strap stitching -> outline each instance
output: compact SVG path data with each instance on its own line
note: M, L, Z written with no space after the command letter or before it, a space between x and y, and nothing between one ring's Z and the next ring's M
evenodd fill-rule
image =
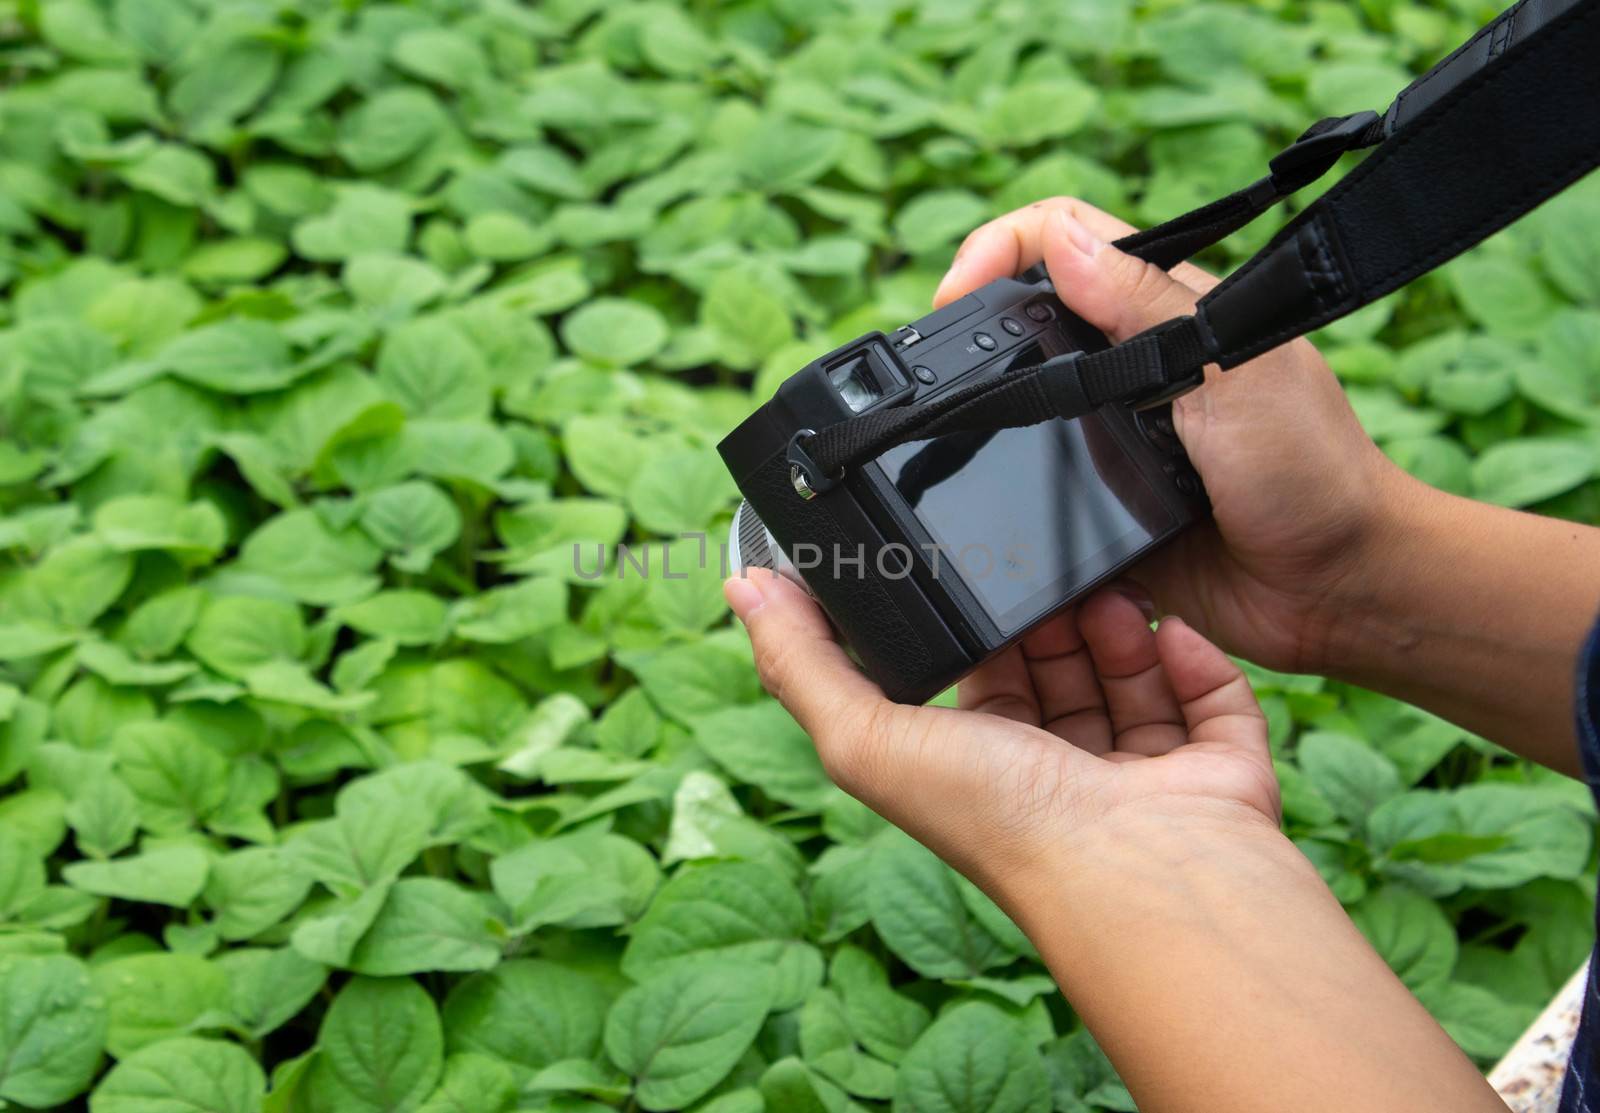
M1514 12L1508 14L1506 18L1496 21L1497 30L1490 43L1487 60L1492 61L1498 58L1511 45L1515 32Z

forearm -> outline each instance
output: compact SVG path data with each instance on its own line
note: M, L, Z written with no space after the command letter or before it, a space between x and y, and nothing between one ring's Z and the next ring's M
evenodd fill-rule
M1600 529L1477 503L1439 492L1405 476L1382 502L1381 520L1347 591L1331 597L1326 673L1420 705L1508 748L1565 773L1579 772L1572 711L1575 665L1582 642L1600 610Z
M1097 833L1093 846L1075 847L1056 888L1001 899L1038 947L1053 974L1146 1113L1260 1113L1371 1110L1505 1113L1480 1074L1368 945L1307 861L1269 822L1226 816L1213 823L1142 818L1131 828Z

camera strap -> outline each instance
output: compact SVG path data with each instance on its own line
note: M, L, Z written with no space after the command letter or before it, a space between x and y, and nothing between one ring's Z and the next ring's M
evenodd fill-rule
M1057 357L1037 366L1015 369L927 402L868 412L790 442L787 459L797 488L820 494L836 485L844 472L899 444L955 432L1025 426L1056 418L1078 418L1109 402L1142 407L1198 387L1208 363L1228 369L1356 311L1463 253L1600 165L1600 0L1521 0L1402 92L1382 116L1369 111L1320 121L1271 162L1271 174L1242 191L1116 243L1117 247L1166 269L1240 229L1280 200L1322 176L1348 151L1375 145L1374 153L1287 224L1265 247L1198 302L1194 316L1179 317L1102 351Z

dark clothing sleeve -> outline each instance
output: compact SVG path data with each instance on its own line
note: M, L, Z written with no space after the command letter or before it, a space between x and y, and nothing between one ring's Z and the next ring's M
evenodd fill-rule
M1597 955L1591 955L1583 1011L1559 1108L1562 1113L1600 1113L1600 987L1597 983ZM1580 657L1576 688L1577 734L1586 781L1600 802L1600 624L1596 625Z

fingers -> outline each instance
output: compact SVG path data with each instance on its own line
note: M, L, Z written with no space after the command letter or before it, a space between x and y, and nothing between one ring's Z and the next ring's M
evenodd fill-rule
M1092 206L1071 198L1053 198L1010 213L981 226L968 236L935 296L934 305L942 305L988 282L1013 275L1042 261L1048 264L1059 295L1076 312L1120 340L1174 315L1165 301L1144 306L1149 296L1141 296L1139 310L1150 315L1148 320L1136 316L1108 317L1098 282L1086 290L1080 288L1081 274L1070 268L1059 273L1053 260L1061 238L1074 224L1084 229L1090 242L1107 244L1132 232L1134 228ZM1167 279L1172 286L1188 288L1188 303L1217 284L1217 279L1191 264L1180 264ZM1164 273L1120 252L1113 252L1112 275L1118 289L1141 282L1145 268L1157 275ZM1088 299L1099 320L1077 303L1076 299ZM1137 271L1123 266L1121 259L1138 265ZM1150 289L1158 294L1165 288L1158 284Z
M1089 598L1080 608L1079 623L1103 690L1116 752L1156 756L1167 752L1189 741L1182 710L1166 674L1154 631L1150 629L1149 618L1131 598L1119 592L1106 589Z
M1020 646L1013 646L986 662L958 684L958 705L960 709L996 715L1031 726L1040 726L1040 711L1036 691Z
M1105 700L1092 660L1079 629L1075 611L1069 611L1050 620L1028 634L1020 644L1020 652L1038 700L1038 724L1064 740L1092 754L1102 755L1111 751L1113 740Z
M1220 743L1243 747L1262 758L1270 758L1266 719L1244 673L1219 649L1177 617L1167 617L1154 636L1173 693L1179 703L1191 743Z

